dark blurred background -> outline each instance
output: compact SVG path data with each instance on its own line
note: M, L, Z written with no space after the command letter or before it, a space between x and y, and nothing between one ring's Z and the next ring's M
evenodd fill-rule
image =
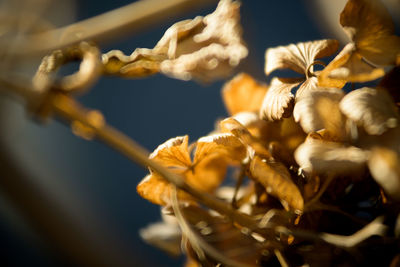
M1 132L0 141L0 173L1 177L0 202L0 234L1 250L0 265L5 266L51 266L86 265L100 263L117 266L182 266L183 258L174 259L143 242L138 233L140 229L160 219L160 211L158 207L139 197L136 192L136 184L146 175L147 171L131 162L110 148L96 141L88 142L73 135L68 127L54 120L40 125L27 115L22 105L1 96L0 113ZM169 78L162 75L157 75L144 79L101 78L91 90L78 99L87 107L101 110L109 123L119 129L151 151L171 137L188 134L193 141L213 130L215 119L227 116L219 93L224 80L204 85L192 81L186 82ZM338 15L345 1L311 0L252 1L242 0L241 12L244 38L248 46L249 55L235 72L247 72L261 81L268 81L263 73L265 48L298 42L338 36ZM141 30L100 45L103 53L116 48L129 54L137 47L152 48L161 37L166 29L176 21L210 13L216 8L216 2L167 19L157 25L145 26ZM133 2L129 0L99 1L91 0L69 1L54 0L55 5L47 11L51 16L60 19L61 26L97 15ZM336 2L337 7L327 5Z

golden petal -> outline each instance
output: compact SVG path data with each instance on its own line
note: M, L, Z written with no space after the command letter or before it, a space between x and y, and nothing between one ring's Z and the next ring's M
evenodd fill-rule
M375 148L371 151L371 156L368 162L368 165L372 175L375 180L393 200L400 200L400 164L399 155L395 152L391 150L386 148L379 147Z
M313 63L315 59L331 55L337 50L338 46L338 41L326 39L327 40L322 40L306 42L302 42L295 44L291 44L287 46L279 46L275 48L267 49L265 56L266 63L265 64L265 72L268 76L272 72L277 69L283 69L288 68L302 74L305 74L308 67Z
M381 77L385 74L384 69L376 67L367 62L358 51L354 43L350 43L344 47L342 51L336 56L334 60L330 62L326 68L320 73L318 77L319 81L319 86L324 87L331 86L337 84L339 88L341 84L345 85L345 82L365 82L374 80Z
M347 3L340 16L340 23L344 28L350 39L357 43L369 38L378 38L383 35L394 34L394 25L389 13L381 1L373 0L349 0Z
M189 152L188 147L188 135L184 136L176 137L170 139L159 146L157 148L154 152L150 154L149 158L157 162L166 167L172 168L183 169L189 168L191 165L191 161Z
M272 121L281 119L282 117L286 117L291 114L293 106L294 96L290 91L301 83L299 81L291 83L286 83L278 78L272 79L270 87L265 96L263 100L262 106L260 110L260 118Z
M234 163L240 163L247 155L247 151L246 147L237 137L232 134L228 133L224 133L220 134L215 134L203 137L198 140L197 143L194 159L194 165L196 165L201 161L211 156L213 157L216 155L220 157L230 159Z
M296 121L299 122L303 129L306 133L315 132L319 130L325 129L336 136L344 138L345 136L345 118L339 109L339 103L344 95L342 91L337 89L324 89L320 88L319 90L309 91L300 98L297 101L294 108L293 115Z
M155 204L164 206L170 204L170 200L172 189L172 185L156 173L152 173L143 178L143 179L137 186L137 191L140 196L145 199ZM190 196L182 191L178 190L178 198L181 200L190 200L191 198Z
M396 128L399 124L399 115L396 106L390 96L386 92L382 90L365 87L364 88L358 89L351 92L344 97L340 104L340 110L350 119L359 125L363 126L367 133L374 135L380 135L390 128Z
M295 158L300 167L307 172L315 172L319 174L342 174L357 173L363 169L368 158L368 153L356 147L350 146L346 147L341 144L337 143L320 141L316 140L312 141L309 140L298 147L295 153Z
M255 79L246 73L242 73L237 75L231 80L225 84L222 90L222 95L225 106L229 114L233 115L237 113L246 111L253 112L258 112L261 107L263 97L264 97L268 89L267 85L258 83Z
M263 159L255 155L250 164L250 174L252 178L262 184L266 188L266 192L276 197L281 201L285 203L286 202L290 208L296 211L301 212L304 207L304 201L302 196L297 186L292 182L290 174L286 168L282 163L276 162L271 162Z

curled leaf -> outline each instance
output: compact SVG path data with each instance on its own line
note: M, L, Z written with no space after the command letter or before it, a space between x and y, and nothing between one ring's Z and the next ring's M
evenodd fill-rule
M265 160L255 155L250 164L250 169L249 169L251 177L263 185L268 193L278 198L283 204L297 212L302 212L304 205L304 201L302 196L297 186L292 182L290 174L286 168L282 163L277 162L273 162Z
M391 128L395 128L399 123L399 115L397 109L390 96L384 91L366 87L352 91L344 97L340 104L340 110L350 119L359 125L363 126L367 133L374 135L379 135Z

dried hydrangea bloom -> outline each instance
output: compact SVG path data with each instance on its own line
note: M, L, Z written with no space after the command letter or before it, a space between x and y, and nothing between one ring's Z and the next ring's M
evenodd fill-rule
M349 0L341 14L340 18L340 22L351 41L331 63L324 69L319 77L320 86L326 86L330 79L334 79L355 82L364 82L374 80L384 75L384 66L395 65L400 53L400 37L394 35L395 31L394 25L389 13L383 4L378 0Z
M241 38L242 32L240 24L239 2L228 0L221 0L214 12L204 17L199 16L193 19L178 22L171 26L153 49L136 49L131 56L124 56L122 52L111 51L103 56L103 61L107 73L119 74L126 77L138 77L149 74L160 72L172 77L184 80L195 79L202 81L210 81L225 77L230 74L232 68L238 65L242 59L246 57L248 52Z
M352 91L344 97L340 104L340 110L350 119L359 125L364 127L365 131L369 134L374 135L380 135L389 129L397 127L399 124L399 114L396 106L390 96L386 92L382 90L365 87L360 89Z
M310 90L314 90L318 87L316 74L313 69L315 64L320 64L316 59L329 56L337 50L339 43L335 40L320 40L318 41L307 42L271 48L266 51L266 56L265 73L268 75L275 70L280 69L290 69L304 76L301 78L274 78L271 82L270 87L265 96L260 112L260 117L269 120L278 120L283 117L287 117L291 115L293 106L295 101L299 97L305 92ZM291 90L299 86L295 97Z

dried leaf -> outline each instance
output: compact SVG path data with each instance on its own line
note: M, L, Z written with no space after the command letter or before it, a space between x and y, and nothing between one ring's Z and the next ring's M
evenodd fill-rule
M263 185L268 193L278 198L283 204L283 205L292 209L297 212L302 212L304 205L304 201L302 196L297 186L292 182L290 174L286 168L282 163L277 162L273 162L265 160L255 155L250 164L250 169L249 169L251 177Z
M295 120L300 123L303 129L307 133L314 132L325 129L340 140L344 139L346 134L345 127L345 118L339 109L339 103L344 95L342 91L337 89L325 90L321 90L315 91L310 91L298 100L295 106L293 114Z
M248 111L251 112L258 112L261 106L263 98L268 89L267 85L261 84L255 81L250 75L243 73L237 75L231 80L225 84L222 90L222 95L225 106L229 114L234 115L240 112Z
M165 167L180 168L180 169L189 168L191 165L191 161L189 152L188 147L188 135L184 136L169 139L169 140L157 147L157 148L154 152L150 154L149 158L165 166Z
M390 96L384 91L366 87L352 91L344 97L340 104L340 110L350 119L359 125L363 126L367 133L374 135L380 135L390 128L395 128L399 123L399 115L397 109Z
M391 198L395 200L400 200L400 162L398 154L392 150L383 147L374 148L371 152L371 155L368 162L368 165L371 173L376 182L382 187L387 194Z
M347 174L358 173L363 169L368 158L368 153L356 147L350 146L346 147L341 144L332 142L324 142L315 140L306 142L299 146L295 152L295 158L300 167L307 172L315 172L319 174L327 173L334 174Z

